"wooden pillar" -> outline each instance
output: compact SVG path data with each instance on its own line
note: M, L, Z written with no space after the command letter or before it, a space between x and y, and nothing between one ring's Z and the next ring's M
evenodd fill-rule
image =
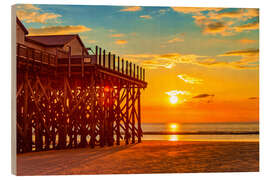
M23 140L24 138L23 145L23 152L31 152L32 150L32 125L31 121L28 116L29 106L29 93L28 80L29 82L28 70L26 70L24 77L24 98L23 115L23 123L24 135Z
M83 79L84 75L84 49L82 49L82 53L81 62L81 73L83 74L81 74Z
M105 85L103 81L103 76L100 75L99 79L101 80L100 83L99 93L100 107L99 115L100 121L100 146L103 147L104 147L105 143L105 94L104 89Z
M68 63L68 76L70 79L71 75L71 48L69 45L69 50Z
M125 120L126 118L125 125L125 143L128 144L129 144L129 140L130 136L129 131L129 122L130 124L129 117L129 103L130 99L129 98L130 88L129 84L125 85L127 86L126 89L126 105Z
M141 106L140 97L141 91L140 93L140 88L138 87L137 89L138 93L137 102L138 100L137 106L138 104L137 108L138 112L138 143L142 142L141 141L142 134L141 123Z
M91 110L90 119L91 119L90 124L90 144L91 148L94 148L95 146L96 137L95 133L96 129L96 91L95 74L97 72L93 71L91 74L90 81L90 89L91 107L90 106Z
M116 121L116 144L119 145L120 145L120 134L121 136L120 131L120 102L121 104L120 99L120 90L121 92L120 82L117 87L117 104L116 111L117 115L115 116L117 116Z
M131 112L132 114L131 113L132 118L131 116L132 120L132 143L135 143L135 113L134 115L135 111L135 103L136 99L135 94L135 88L134 86L136 85L132 85L132 98L131 96L132 102Z
M113 124L114 120L115 116L114 118L113 105L114 105L113 102L113 88L111 84L110 89L108 93L109 93L109 101L108 105L109 111L108 126L108 145L111 146L113 145ZM109 81L111 81L110 79Z

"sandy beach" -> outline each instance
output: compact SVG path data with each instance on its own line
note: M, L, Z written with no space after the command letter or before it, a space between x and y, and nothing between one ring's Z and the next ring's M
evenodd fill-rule
M93 149L89 148L62 150L52 150L52 151L18 154L17 159L17 175L56 175L79 174L110 174L149 173L181 173L204 172L254 172L259 171L259 142L216 142L160 141L144 141L139 144L122 145L102 148L98 147Z

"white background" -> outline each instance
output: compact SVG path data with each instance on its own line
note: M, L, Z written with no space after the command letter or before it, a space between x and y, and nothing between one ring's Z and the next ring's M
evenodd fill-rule
M223 180L234 179L243 179L247 180L252 179L270 179L270 160L269 156L270 152L269 143L270 119L269 115L270 107L269 99L270 87L270 61L269 54L270 50L269 41L269 36L270 30L269 26L270 10L269 1L265 0L86 0L53 0L55 1L49 0L37 0L33 1L27 0L22 1L14 0L6 1L2 0L0 7L0 24L1 29L0 46L0 98L0 149L0 179L13 179L17 178L24 179L31 179L38 178L42 179L46 178L59 179L72 179L76 178L85 179L102 179L109 178L113 180L123 179L127 179L135 180L145 178L152 178L157 180L166 178L167 179L210 179L208 180L215 179ZM95 175L89 176L85 175L75 176L53 176L23 177L17 177L11 174L11 101L11 5L16 3L55 4L68 4L103 5L129 5L152 6L163 6L218 7L241 7L260 8L260 173L210 173L176 174L159 174L137 175Z

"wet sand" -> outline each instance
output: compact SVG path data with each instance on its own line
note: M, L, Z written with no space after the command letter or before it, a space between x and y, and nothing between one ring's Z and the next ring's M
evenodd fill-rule
M93 149L87 148L64 150L55 150L43 152L37 152L21 154L17 154L17 175L56 175L79 174L112 174L157 173L178 173L213 172L254 172L259 171L259 142L217 142L175 141L144 141L139 144L122 145L102 148L98 147Z

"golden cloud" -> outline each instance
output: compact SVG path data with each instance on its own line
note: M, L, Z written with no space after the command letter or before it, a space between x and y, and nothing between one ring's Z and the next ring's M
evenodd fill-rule
M236 26L235 25L234 30L238 32L246 31L255 30L259 29L259 23L256 21L246 24L238 26Z
M212 19L222 19L227 18L234 19L245 20L260 16L259 15L259 9L250 8L250 9L245 8L241 8L233 11L227 12L229 11L223 12L218 12L220 13L213 12L209 13L209 17Z
M224 12L216 11L210 11L207 13L201 14L203 13L190 13L193 14L194 21L198 26L202 28L202 32L205 34L211 34L215 35L219 34L223 36L233 35L238 32L253 30L255 30L259 28L259 26L257 20L251 23L246 24L246 20L254 18L259 16L259 12L258 9L236 9L238 10L227 12L229 11L222 11ZM236 25L240 20L245 22L245 24L241 25Z
M223 54L219 55L220 56L240 56L251 57L258 56L259 54L259 49L248 49L246 50L241 50L229 51Z
M148 15L142 15L138 17L146 19L152 19L152 16Z
M139 6L129 6L127 7L126 7L120 10L120 11L125 12L131 12L140 11L142 8Z
M139 64L144 67L149 69L170 68L174 67L177 64L182 63L198 65L206 67L216 67L214 66L242 69L258 69L258 50L239 50L235 51L231 51L223 54L215 56L217 57L202 56L194 54L181 54L177 53L161 54L134 54L126 55L123 57ZM220 59L216 59L223 56L238 56L243 57L238 60L234 61L227 61ZM183 80L187 77L182 76Z
M172 43L181 42L185 41L183 39L179 38L175 37L177 38L174 38L168 41L168 43Z
M117 40L116 39L115 44L120 45L126 44L129 43L125 40Z
M41 9L32 4L22 4L20 5L15 6L19 9L32 10L39 10Z
M203 80L196 78L190 76L185 74L181 74L176 76L178 77L185 82L191 84L201 84Z
M31 12L18 10L16 13L19 19L26 22L27 23L46 23L48 20L55 19L59 17L61 17L61 15L52 13L44 13L42 14L38 12Z
M125 35L123 34L112 34L109 36L114 37L123 37Z
M241 39L237 41L241 43L244 44L252 44L257 42L257 40L253 40L244 38L245 39Z
M18 5L16 6L17 10L16 9L16 14L20 20L24 21L27 23L45 23L49 20L55 20L60 17L61 17L61 15L53 13L47 13L49 12L44 13L41 9L31 4L25 4L23 5Z
M170 7L175 11L180 13L191 14L189 13L194 14L201 14L201 12L206 11L219 11L223 9L224 8L212 8L196 7Z
M200 56L193 54L184 54L174 53L171 53L167 54L132 54L123 56L127 59L130 59L136 62L141 64L143 66L150 69L165 68L171 68L175 66L176 64L181 63L195 63L198 58L202 58L206 56Z
M46 26L39 28L29 28L29 35L54 35L71 34L76 34L82 32L91 31L92 29L82 25L77 25L75 26L70 25L66 26Z

